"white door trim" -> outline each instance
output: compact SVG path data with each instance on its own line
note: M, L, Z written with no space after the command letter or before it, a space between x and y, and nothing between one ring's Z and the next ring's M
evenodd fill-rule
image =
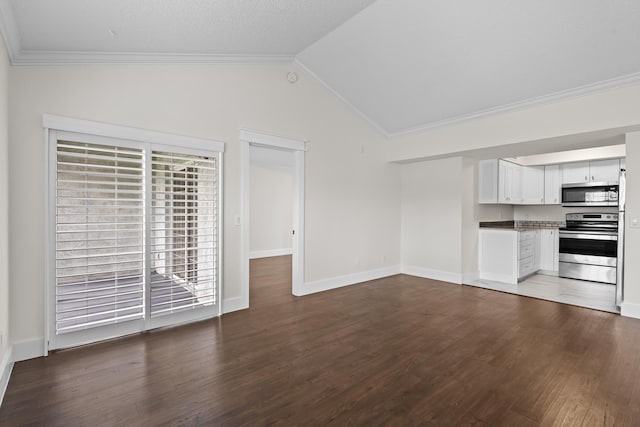
M154 328L197 321L222 314L223 294L222 272L223 224L223 155L225 144L221 142L129 127L47 114L43 114L43 125L45 132L46 161L45 166L45 233L44 250L45 254L44 331L45 335L43 353L45 357L51 349L80 345L117 337ZM113 143L124 146L153 148L155 149L176 150L197 155L215 155L218 160L218 183L219 201L217 211L218 218L217 231L219 251L217 253L217 299L214 312L208 309L197 309L159 317L154 319L149 316L147 302L144 319L123 322L118 324L100 327L101 331L97 334L97 328L92 328L64 336L55 337L55 304L53 290L55 271L55 262L53 256L55 252L55 228L56 161L54 157L56 141L62 138L79 138L83 141ZM146 187L150 189L150 181L146 181Z
M243 307L249 307L249 271L250 249L249 241L250 231L249 221L250 215L250 146L256 146L289 151L294 153L293 192L293 243L292 260L293 264L292 271L292 294L298 296L303 294L304 274L304 164L305 141L276 136L254 131L241 129L240 133L241 153L241 213L240 217L241 239L241 299Z

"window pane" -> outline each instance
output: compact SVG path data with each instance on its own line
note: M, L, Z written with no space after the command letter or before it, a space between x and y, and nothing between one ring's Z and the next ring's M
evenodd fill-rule
M151 316L155 316L192 308L216 304L217 260L217 158L165 152L152 151L151 257Z
M55 267L56 333L62 333L144 317L144 154L144 150L66 141L58 141L56 152L56 256Z

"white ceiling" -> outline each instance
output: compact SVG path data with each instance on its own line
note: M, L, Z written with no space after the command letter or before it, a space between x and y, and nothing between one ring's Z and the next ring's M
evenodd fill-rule
M595 89L584 87L624 77L623 82L640 80L640 0L536 0L520 1L498 0L379 0L348 22L303 51L297 59L335 91L388 133L401 133L476 115L538 98L570 91Z
M632 83L640 82L640 0L447 0L89 0L0 0L0 26L14 64L142 62L230 62L297 61L379 130L389 136L425 129L492 113Z
M253 57L292 60L295 55L373 2L373 0L93 0L2 0L4 20L12 20L18 36L16 58L36 61L39 54L44 61L52 56L45 53L59 53L62 58L73 58L83 63L81 53L92 59L91 53L131 54L135 53L152 54L203 55L234 58Z

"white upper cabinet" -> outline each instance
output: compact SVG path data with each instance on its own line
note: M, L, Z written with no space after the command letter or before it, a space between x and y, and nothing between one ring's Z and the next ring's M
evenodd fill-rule
M590 182L600 182L619 183L620 163L618 159L595 161L590 162Z
M599 182L618 183L620 168L625 166L625 158L617 159L567 163L562 165L524 166L500 159L483 160L478 163L478 203L485 204L525 204L530 205L561 204L561 184L574 184L590 182Z
M522 175L522 204L535 205L545 204L545 166L529 166L527 167L521 167Z
M478 179L479 186L478 199L478 203L483 204L494 204L498 203L498 159L492 159L490 160L483 160L478 163L479 174Z
M544 204L561 204L561 180L560 165L546 165L544 168Z
M583 162L566 163L562 167L562 184L577 183L584 183L589 181L589 161Z
M567 184L593 182L604 182L615 183L619 182L620 163L619 159L612 159L608 160L602 160L586 162L577 162L564 164L562 167L562 183Z
M499 160L498 177L498 203L509 204L522 204L522 167L516 164L508 162L503 160Z

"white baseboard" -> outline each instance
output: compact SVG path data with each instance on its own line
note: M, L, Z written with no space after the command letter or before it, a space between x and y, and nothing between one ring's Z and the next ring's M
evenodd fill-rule
M479 280L479 272L472 272L470 273L463 273L462 278L462 283L470 283Z
M302 291L300 295L306 295L342 287L390 276L395 275L400 273L400 266L392 266L371 270L325 279L304 283Z
M17 362L44 356L44 339L42 338L33 339L17 342L13 344L13 361Z
M265 250L257 251L253 251L249 253L249 259L253 259L278 256L289 255L293 253L293 248L284 248L282 249Z
M621 315L627 317L635 318L640 319L640 304L638 304L623 302L621 306Z
M463 284L463 275L458 273L454 273L437 270L430 269L422 267L406 265L403 265L401 272L405 274L425 278L447 282L458 284Z
M539 270L535 273L549 276L559 277L559 271L549 270Z
M249 308L249 303L247 299L242 296L228 299L224 299L222 303L222 310L223 314L229 313Z
M483 280L487 280L505 283L512 284L518 284L518 277L511 275L502 274L486 273L486 272L480 275L479 279Z
M12 347L10 346L6 352L4 356L0 362L0 407L4 397L9 381L13 367Z

